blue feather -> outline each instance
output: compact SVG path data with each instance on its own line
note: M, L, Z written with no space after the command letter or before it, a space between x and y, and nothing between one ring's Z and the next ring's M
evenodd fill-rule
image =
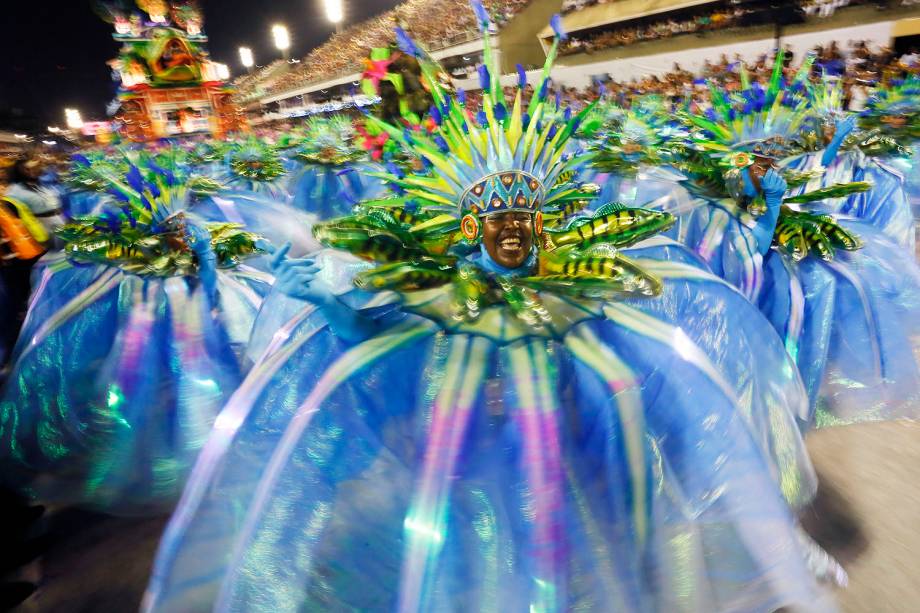
M478 70L480 81L480 86L483 91L488 91L490 88L490 75L487 67L484 64L479 66Z
M385 166L388 172L397 177L402 178L404 174L403 170L396 164L392 162L387 162Z
M128 173L126 175L126 179L128 183L136 192L141 193L144 189L144 183L143 178L138 168L132 164L129 169Z
M490 20L488 13L480 0L470 0L470 4L479 22L480 28L484 30L488 27Z
M107 190L107 194L108 193L113 196L117 200L121 202L129 202L129 198L123 192L116 188L112 187Z
M563 41L568 39L568 35L564 30L561 23L561 16L557 13L552 16L550 20L550 25L553 30L555 34L559 39Z
M160 190L156 184L152 182L145 182L153 198L159 198L161 194Z
M397 41L397 44L402 51L413 56L417 57L421 56L419 50L411 38L402 28L397 26L395 29Z
M516 66L518 74L518 84L519 88L524 89L527 83L527 77L526 72L522 64L518 63Z

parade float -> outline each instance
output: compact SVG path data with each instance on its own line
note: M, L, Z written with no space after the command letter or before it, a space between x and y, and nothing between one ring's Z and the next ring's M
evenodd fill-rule
M231 102L232 92L227 83L229 72L227 66L211 60L206 47L208 39L204 33L202 13L194 2L167 2L163 0L137 0L136 6L128 2L103 2L98 5L102 16L114 26L113 38L122 44L118 57L109 62L115 77L120 82L114 115L116 128L122 137L135 141L146 141L158 138L200 133L220 136L245 129L245 120L241 110Z

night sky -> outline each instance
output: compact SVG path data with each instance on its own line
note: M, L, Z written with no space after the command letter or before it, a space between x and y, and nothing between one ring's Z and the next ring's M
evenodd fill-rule
M118 44L111 38L112 28L93 12L90 0L4 0L0 5L0 23L3 33L0 37L0 129L32 132L63 123L63 109L71 106L80 110L85 120L105 119L105 105L115 96L115 85L105 62L117 56ZM269 28L276 22L284 23L290 29L292 40L291 57L300 57L327 38L334 30L326 20L321 0L200 0L211 58L229 65L232 75L236 76L244 70L239 63L237 50L240 45L252 48L257 64L268 63L280 54L273 47ZM375 15L397 5L400 0L345 0L346 25Z

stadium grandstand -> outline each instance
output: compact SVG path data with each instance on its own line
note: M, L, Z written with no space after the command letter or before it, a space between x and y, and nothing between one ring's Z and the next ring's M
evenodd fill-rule
M560 50L555 76L558 85L583 88L611 78L621 81L671 73L676 65L694 72L704 71L707 63L719 61L725 53L733 59L752 60L775 49L779 38L790 53L802 54L833 41L873 41L901 53L920 44L920 20L915 2L900 0L494 0L483 2L496 24L494 43L506 73L513 73L516 62L533 71L542 64L552 32L546 24L553 13L562 12L562 26L570 35ZM466 0L409 0L380 15L348 27L295 63L279 60L236 80L238 102L243 105L254 123L360 106L373 102L359 94L361 74L371 48L384 47L393 42L393 25L402 25L446 67L457 86L469 91L478 89L477 69L481 61L482 41ZM433 14L451 17L436 19Z

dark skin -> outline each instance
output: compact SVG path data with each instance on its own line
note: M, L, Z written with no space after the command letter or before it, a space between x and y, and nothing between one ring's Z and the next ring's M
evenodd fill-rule
M836 132L836 126L832 123L828 123L830 124L825 124L824 128L823 141L826 148L831 142Z
M749 168L749 170L751 181L756 189L760 192L761 186L761 181L769 169L773 167L774 163L773 159L760 156L754 156L754 162Z
M482 218L482 240L488 254L496 263L505 268L514 269L523 265L532 252L533 244L533 214L521 211L496 213Z

